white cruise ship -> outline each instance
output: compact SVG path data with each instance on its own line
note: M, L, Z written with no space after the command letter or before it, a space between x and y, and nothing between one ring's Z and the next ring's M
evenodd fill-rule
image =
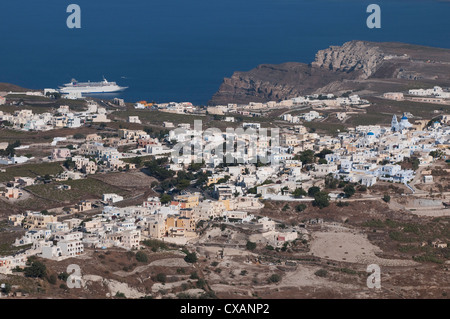
M116 82L108 82L104 77L102 82L78 82L74 79L69 83L63 85L65 86L60 86L59 89L60 93L107 93L118 92L127 89L127 87L121 87L116 84Z

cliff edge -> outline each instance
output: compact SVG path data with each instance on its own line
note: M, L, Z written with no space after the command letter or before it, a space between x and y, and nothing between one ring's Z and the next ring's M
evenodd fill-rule
M237 71L229 78L225 78L218 91L209 102L210 105L256 102L276 101L312 93L333 93L337 94L350 90L364 94L376 94L389 90L402 89L411 85L415 81L419 81L425 85L433 85L450 86L450 50L400 43L379 43L363 41L349 41L340 46L331 46L326 49L318 51L313 62L309 64L290 62L276 65L264 64L246 72Z

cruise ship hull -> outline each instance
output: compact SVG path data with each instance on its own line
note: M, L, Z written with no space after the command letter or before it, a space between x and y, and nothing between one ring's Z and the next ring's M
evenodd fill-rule
M100 87L63 87L59 89L60 93L67 93L65 94L74 93L111 93L123 91L128 88L126 87L112 86L104 86Z

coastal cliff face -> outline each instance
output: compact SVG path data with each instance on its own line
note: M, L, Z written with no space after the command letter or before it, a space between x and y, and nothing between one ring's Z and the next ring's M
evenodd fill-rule
M270 100L280 100L287 96L296 96L305 91L309 91L313 90L315 86L327 83L328 72L325 70L316 69L301 63L293 63L291 62L278 65L261 65L254 69L248 72L235 72L231 78L225 78L218 92L213 99L217 102L222 101L228 101L238 103L244 103L249 101L260 102Z
M393 89L410 85L406 81L418 81L438 85L450 85L450 50L439 49L399 43L377 43L361 41L352 41L339 46L333 46L317 52L314 63L309 64L290 62L277 65L263 64L247 72L236 71L230 78L225 78L217 93L213 96L209 104L214 105L232 103L239 103L277 101L302 95L316 93L333 93L338 94L345 91L352 90L368 94L373 93L380 93L389 87ZM386 79L390 79L388 87Z
M341 46L332 46L327 49L318 51L316 55L315 60L312 64L312 67L322 68L326 68L331 71L344 72L348 73L355 72L355 76L360 79L366 79L375 73L383 61L385 56L379 47L371 46L367 42L357 41L348 42Z

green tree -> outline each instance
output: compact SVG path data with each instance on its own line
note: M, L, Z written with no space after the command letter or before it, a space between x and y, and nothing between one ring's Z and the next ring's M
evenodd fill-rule
M46 267L42 262L36 261L32 263L31 266L25 268L24 274L28 277L41 278L45 277L47 272Z
M326 277L328 273L325 269L321 269L315 272L316 277L317 276L322 277Z
M196 163L192 162L188 169L190 171L196 172L200 170L205 164L204 160L202 160L202 163Z
M198 279L196 283L196 287L202 289L205 287L206 283L207 282L203 279L201 278L199 279Z
M52 275L48 276L47 280L50 284L55 285L57 282L57 278L56 274L50 274Z
M294 192L293 193L293 197L296 198L301 198L305 196L307 196L308 193L302 188L296 188Z
M167 158L161 158L163 159L159 159L146 162L143 164L146 166L148 174L156 178L161 181L166 179L171 178L175 175L175 171L169 170L163 167L160 166L164 164L165 164L167 160Z
M159 240L153 239L143 240L143 244L148 247L151 248L152 251L155 252L159 249L163 250L168 249L168 245L164 242Z
M58 279L62 280L62 281L66 282L69 277L69 274L67 272L63 272L59 274L58 275Z
M314 198L313 205L319 207L319 208L323 208L329 206L330 202L329 203L330 198L328 193L323 191L320 191L314 195Z
M412 165L412 169L416 171L419 167L420 161L418 158L413 158L411 161Z
M160 198L161 205L162 204L166 204L170 202L171 202L172 198L172 196L167 194L162 194Z
M428 154L431 156L435 159L439 159L445 154L440 150L435 150L437 151L432 151Z
M189 263L193 263L197 262L197 256L195 252L191 252L193 253L187 253L187 254L184 259L185 261Z
M345 186L343 190L347 197L350 197L354 195L356 190L355 189L353 185L349 184Z
M115 297L118 298L126 298L125 294L121 292L118 291L118 293L117 291Z
M144 263L148 262L148 257L144 252L140 251L136 253L135 257L138 262L140 262Z
M196 280L200 278L197 272L195 272L195 271L191 273L190 278L191 279L192 279Z
M329 154L333 154L333 151L330 150L326 148L319 152L320 153L315 154L315 156L320 158L321 159L325 159L325 156Z
M308 207L304 204L300 204L296 206L296 210L297 212L301 212L303 211Z
M314 187L310 187L308 190L308 196L312 197L316 196L314 195L320 192L320 188L316 186L312 186Z
M166 275L162 273L158 273L156 276L156 279L158 282L165 283L167 279L167 276Z
M387 203L389 203L391 199L390 195L386 194L385 194L382 199L384 201Z
M249 241L247 241L246 245L246 249L249 250L254 251L252 250L256 249L256 243Z
M75 162L71 161L73 160L68 159L64 161L63 166L70 170L71 168L72 170L75 166Z
M190 181L187 179L182 179L178 181L176 185L177 189L182 190L183 190L189 187L190 185Z
M270 284L271 283L276 283L280 281L281 280L281 276L278 274L274 274L270 276L268 280Z
M314 163L314 151L310 150L306 150L302 152L301 152L299 156L299 160L304 164L309 164Z

